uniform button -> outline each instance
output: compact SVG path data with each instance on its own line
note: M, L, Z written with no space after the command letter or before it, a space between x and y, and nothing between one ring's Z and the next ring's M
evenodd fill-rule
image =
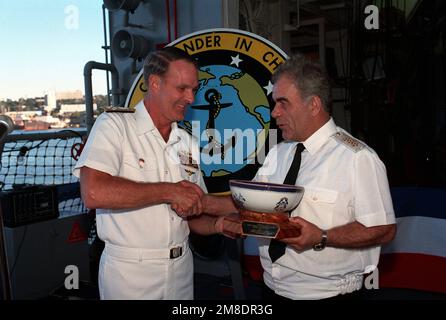
M313 200L316 201L319 199L317 197L313 197Z
M166 175L169 173L166 169L165 172Z

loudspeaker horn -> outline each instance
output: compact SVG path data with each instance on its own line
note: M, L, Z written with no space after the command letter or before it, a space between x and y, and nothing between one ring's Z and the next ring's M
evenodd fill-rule
M145 58L149 51L149 41L145 38L143 36L131 34L131 33L125 30L120 30L113 35L112 46L112 50L115 55L120 58L126 58L130 57L135 59L140 58Z
M129 11L133 13L141 2L141 0L104 0L104 4L106 8L110 11L116 11L120 10Z

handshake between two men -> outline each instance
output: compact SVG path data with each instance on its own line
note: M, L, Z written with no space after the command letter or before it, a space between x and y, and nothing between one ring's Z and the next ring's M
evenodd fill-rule
M215 196L206 193L196 184L184 180L174 184L170 200L169 201L172 209L182 218L187 220L192 231L201 234L207 234L220 233L232 238L235 238L242 235L242 229L240 224L225 218L232 214L237 214L239 210L234 203L231 196Z
M181 217L188 220L191 230L200 234L204 234L221 233L229 237L234 238L241 236L248 235L260 236L274 238L284 238L298 236L300 233L300 225L290 221L288 213L284 213L267 214L241 209L237 207L230 195L222 196L216 196L207 194L197 185L187 181L181 181L175 184L175 191L174 196L170 203L173 210Z

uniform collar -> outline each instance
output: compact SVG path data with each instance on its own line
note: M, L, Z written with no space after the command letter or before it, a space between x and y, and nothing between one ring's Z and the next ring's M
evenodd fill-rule
M303 143L308 152L312 155L318 151L334 133L336 133L337 129L336 125L332 117L327 123L326 123L314 133L306 140Z
M138 135L142 135L148 132L152 131L156 128L151 117L146 108L144 104L144 100L141 100L135 107L135 116L136 120L137 132Z
M141 100L135 107L135 112L137 132L138 135L142 135L149 132L155 131L159 133L151 117L144 104L144 100ZM171 131L168 143L176 143L179 139L179 130L176 122L171 123Z
M177 122L173 122L171 125L171 132L169 138L169 142L168 140L167 144L174 144L180 141L181 139L180 129L178 127Z

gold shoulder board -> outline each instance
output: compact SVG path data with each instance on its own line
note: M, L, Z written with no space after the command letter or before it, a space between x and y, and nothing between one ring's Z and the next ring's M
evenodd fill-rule
M109 108L105 108L105 112L110 113L133 113L136 111L133 109L121 107L107 107Z
M358 152L359 151L365 147L365 144L362 142L349 135L344 132L338 132L333 135L335 139L346 146L354 152Z

